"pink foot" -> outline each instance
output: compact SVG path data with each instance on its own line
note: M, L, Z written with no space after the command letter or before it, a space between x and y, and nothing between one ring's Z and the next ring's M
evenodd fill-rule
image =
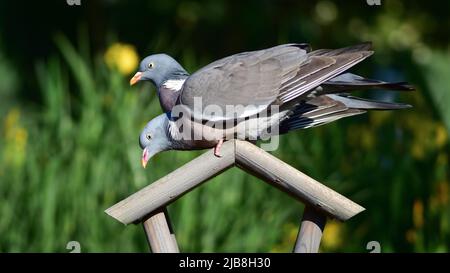
M219 140L219 141L214 148L214 155L218 157L221 157L220 150L221 147L223 143L223 139Z

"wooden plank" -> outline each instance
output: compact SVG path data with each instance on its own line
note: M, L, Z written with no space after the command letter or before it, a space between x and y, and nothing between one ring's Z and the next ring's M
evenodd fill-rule
M167 205L198 186L205 181L219 174L234 165L235 153L234 139L226 142L222 145L220 158L215 156L212 149L165 176L128 197L109 208L105 212L112 217L125 224L133 223L139 220L156 209Z
M304 203L322 211L334 218L344 221L365 210L364 208L338 193L299 171L256 146L245 141L236 140L236 165L246 171L258 177L272 185L290 194Z
M179 253L179 249L175 237L169 218L166 208L160 208L145 218L143 222L143 226L146 234L149 245L153 253Z
M309 206L306 206L302 217L301 224L297 238L293 252L296 253L317 253L319 249L321 239L326 222L326 216L319 211Z

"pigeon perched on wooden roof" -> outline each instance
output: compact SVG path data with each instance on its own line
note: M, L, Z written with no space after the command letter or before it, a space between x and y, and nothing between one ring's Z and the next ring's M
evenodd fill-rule
M214 62L189 75L174 59L164 54L151 55L141 62L140 69L132 79L131 84L144 80L150 80L155 84L164 113L149 122L140 135L140 144L143 150L142 163L146 165L150 157L159 152L172 149L181 150L201 149L215 147L215 154L219 155L220 146L224 140L235 138L256 140L265 135L286 133L295 129L314 127L334 121L344 117L361 114L371 109L386 110L401 109L411 107L406 104L372 101L350 96L348 92L373 88L405 91L414 89L405 82L391 83L368 79L345 71L373 54L370 42L340 49L323 49L312 51L308 44L287 44L261 50L236 54ZM241 111L228 111L230 106L241 106ZM210 106L214 106L214 111L204 111ZM277 112L269 110L276 106ZM264 116L260 115L265 111L269 114Z
M161 106L164 112L170 111L175 104L177 98L182 85L189 75L181 65L171 57L165 54L154 54L143 59L140 64L138 72L130 79L130 85L133 85L140 81L151 81L157 88L159 98Z

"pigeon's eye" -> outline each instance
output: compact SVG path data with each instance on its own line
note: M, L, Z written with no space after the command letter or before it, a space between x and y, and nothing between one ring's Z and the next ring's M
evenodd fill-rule
M149 134L147 134L146 137L148 140L151 140L152 136Z
M149 62L151 63L148 63L147 67L150 69L154 68L154 66L155 66L153 62Z

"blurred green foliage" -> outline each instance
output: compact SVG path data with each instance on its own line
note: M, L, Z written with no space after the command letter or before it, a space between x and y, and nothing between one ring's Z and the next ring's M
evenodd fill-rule
M387 80L407 80L417 87L417 92L398 95L390 93L362 92L357 95L410 102L415 108L396 112L374 112L310 130L298 131L281 137L281 147L273 154L364 206L368 210L345 223L330 221L326 227L321 251L366 252L367 241L380 241L382 252L445 252L450 250L449 155L448 132L450 128L449 95L450 52L447 35L449 28L448 1L436 6L417 2L383 1L380 7L331 1L312 1L300 3L296 1L160 1L156 2L84 1L81 7L68 7L61 1L56 5L40 3L33 14L26 10L14 16L15 3L1 1L0 86L0 252L67 252L66 243L79 240L82 252L132 252L149 250L141 226L125 227L107 216L104 209L192 159L202 152L167 152L154 157L146 171L140 167L140 152L137 137L144 124L162 111L149 84L129 88L127 71L135 53L132 46L119 46L132 43L143 56L163 51L175 56L190 72L213 60L229 54L287 42L310 42L314 48L343 46L366 40L374 40L376 54L355 69L358 73ZM232 169L186 195L168 207L182 251L222 252L286 252L292 250L303 206L279 191L236 169ZM22 17L42 18L33 26L21 22ZM24 37L24 25L34 30ZM49 18L70 19L57 24ZM115 48L120 52L104 54Z

